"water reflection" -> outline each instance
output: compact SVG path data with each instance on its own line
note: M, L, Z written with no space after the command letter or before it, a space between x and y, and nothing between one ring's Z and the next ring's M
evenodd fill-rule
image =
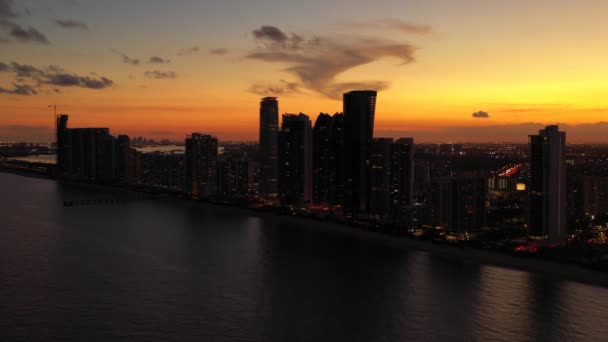
M63 200L128 196L124 194L57 186L54 182L0 174L0 186L4 191L0 199L0 280L0 335L8 341L55 340L212 340L220 336L225 340L282 341L288 340L423 341L465 340L482 341L603 341L608 333L608 289L584 285L540 275L448 259L423 252L408 250L314 222L255 217L246 212L185 201L125 201L118 205L63 208Z

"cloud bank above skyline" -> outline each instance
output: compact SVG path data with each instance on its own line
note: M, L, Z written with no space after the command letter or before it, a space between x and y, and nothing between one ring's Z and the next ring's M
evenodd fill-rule
M391 41L377 37L371 38L353 35L341 39L336 37L319 37L307 38L294 33L286 33L274 26L263 26L251 32L257 44L257 48L245 57L249 59L263 61L269 63L279 64L284 67L286 72L296 77L301 86L332 99L340 99L343 93L355 89L371 89L380 91L388 88L388 81L369 81L341 82L337 80L338 76L358 67L389 57L398 60L402 65L414 62L416 48L410 44Z

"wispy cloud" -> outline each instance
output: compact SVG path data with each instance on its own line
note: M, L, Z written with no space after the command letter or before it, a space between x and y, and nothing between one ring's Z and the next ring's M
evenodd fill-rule
M56 22L55 23L62 28L67 29L75 29L84 31L88 31L89 29L88 25L82 21L68 19L62 20L63 19L58 19L54 21Z
M110 51L120 56L121 56L123 63L136 66L140 64L140 60L137 58L135 58L131 57L124 53L116 50L114 49L110 49Z
M0 87L0 94L6 94L21 95L25 96L36 95L37 91L31 86L26 84L17 84L13 83L13 88L11 89Z
M383 19L357 22L353 22L348 24L349 27L369 29L389 30L393 30L402 32L410 34L423 35L427 35L433 33L433 28L429 25L416 24L404 21L400 19L392 18L387 18Z
M106 77L92 77L79 75L69 72L58 66L49 66L42 68L16 62L6 63L0 62L0 73L12 73L17 81L22 83L13 83L13 89L1 88L0 93L19 95L35 95L39 92L38 88L46 86L61 87L76 87L92 89L102 89L114 86L114 82Z
M10 37L21 43L31 43L50 44L50 42L46 36L41 32L35 28L30 26L25 28L20 25L8 20L0 19L0 29L4 30Z
M308 39L295 33L288 34L273 26L264 26L251 32L258 46L254 51L248 54L245 58L279 64L286 66L284 70L296 76L302 86L334 99L339 99L343 92L360 88L382 90L388 88L388 82L382 81L340 82L336 80L338 75L355 68L388 57L394 58L405 64L414 62L414 55L416 48L409 44L391 41L379 38L349 37L336 38L318 37Z
M209 53L213 55L224 55L228 53L228 50L224 48L214 48L209 50Z
M158 56L154 56L150 57L148 62L150 63L163 64L167 64L171 62L169 59L164 59Z
M173 79L177 78L177 74L175 72L171 71L164 71L154 70L152 71L146 71L144 74L145 77L155 79Z
M300 92L299 87L297 83L281 80L281 84L254 84L249 88L249 92L257 95L264 96L282 96L294 94Z
M177 55L180 56L189 56L197 54L200 52L200 47L198 46L191 46L193 47L188 47L182 48L178 51Z
M11 38L20 43L31 43L50 44L50 42L46 36L36 28L29 26L26 28L18 24L13 21L18 15L14 8L14 4L13 0L0 0L0 31L4 31ZM11 41L5 37L0 37L0 43L7 43Z

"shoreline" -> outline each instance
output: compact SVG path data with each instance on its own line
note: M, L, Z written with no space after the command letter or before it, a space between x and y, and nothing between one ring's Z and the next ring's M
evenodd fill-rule
M469 262L482 265L488 265L551 276L564 280L573 281L595 286L608 287L608 273L584 268L578 265L569 263L562 263L552 260L529 257L518 257L501 253L467 247L461 249L452 246L435 244L429 241L419 241L406 237L393 236L377 232L370 231L335 222L319 221L301 217L279 215L268 212L260 212L252 209L202 202L200 204L215 209L220 209L229 212L239 211L241 214L288 223L303 225L310 229L329 232L384 244L392 247L426 252L433 256L464 262Z
M231 205L200 201L164 194L158 194L163 196L156 199L163 201L170 201L177 202L186 201L198 204L205 207L229 213L234 213L282 222L297 224L310 229L338 234L384 244L394 248L398 248L421 251L439 257L485 265L489 265L527 272L543 274L561 279L608 288L608 273L584 268L580 265L569 263L562 263L557 261L530 257L519 257L501 253L467 247L461 248L445 245L436 244L429 241L420 241L404 236L397 236L371 231L337 222L317 220L310 218L284 215ZM66 186L78 188L83 188L94 191L104 191L155 195L142 190L106 185L66 182L66 183L55 181ZM0 172L26 177L53 180L52 178L30 173L14 172L7 170L0 170Z

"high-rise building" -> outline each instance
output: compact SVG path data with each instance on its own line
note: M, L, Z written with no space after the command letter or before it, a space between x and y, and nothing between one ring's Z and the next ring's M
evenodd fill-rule
M553 243L561 242L567 236L567 217L566 162L565 158L566 136L565 132L560 132L558 125L553 125L539 131L538 135L529 136L530 156L530 174L528 220L528 231L530 236L546 238Z
M266 97L261 100L260 109L259 149L260 161L260 168L259 189L261 194L268 197L276 197L278 192L278 161L277 157L278 151L278 102L276 97Z
M345 178L344 205L345 211L354 216L368 211L369 201L369 164L370 152L373 136L376 100L377 95L377 91L351 91L343 95L344 125L344 140Z
M402 222L406 219L408 210L412 203L413 191L413 165L414 143L412 138L403 138L395 141L391 138L378 138L373 140L370 157L370 194L369 213L377 217L384 218L388 218Z
M330 205L335 207L344 205L344 197L346 166L344 154L345 147L344 136L344 113L337 113L332 116L332 119L330 125L330 136L329 171L329 180L328 201Z
M133 163L131 149L131 144L129 136L125 135L119 135L116 139L116 160L117 176L119 180L123 183L129 183L133 178L130 166Z
M391 176L391 190L389 198L391 211L391 216L397 219L404 220L409 208L413 204L414 196L414 160L415 146L413 138L399 138L391 146L391 158L390 162Z
M214 197L217 193L217 169L218 147L218 140L215 136L194 133L185 139L185 180L184 191L187 193L197 197L205 198Z
M370 153L370 190L369 213L380 218L388 218L391 212L390 203L390 199L392 190L392 184L391 179L392 175L391 164L391 146L394 142L392 138L377 138L373 140Z
M310 120L307 115L300 113L299 115L289 114L282 115L282 123L281 130L279 134L279 191L280 201L282 205L296 206L302 208L312 203L313 196L312 171L313 166L312 153L312 129Z
M152 187L176 191L181 191L185 183L184 178L184 161L185 157L184 153L155 151L141 155L143 169L141 179L143 184Z
M313 133L313 201L315 205L329 205L329 195L331 184L331 159L332 155L331 136L331 129L332 117L328 114L320 113L315 122Z
M434 178L431 183L430 200L430 210L427 224L443 227L454 233L464 233L474 231L483 227L486 223L487 181L485 176L473 174L465 174L454 176L445 176Z
M246 154L235 151L225 151L218 158L218 195L224 198L229 198L242 197L246 196L249 190L249 164Z
M68 115L62 114L57 117L57 160L58 178L63 179L109 183L117 182L117 163L116 138L110 135L108 128L68 128Z
M68 138L66 132L68 125L68 114L62 114L57 116L56 121L56 158L57 176L59 180L65 178L71 163L70 159L71 157L70 147L67 140Z

